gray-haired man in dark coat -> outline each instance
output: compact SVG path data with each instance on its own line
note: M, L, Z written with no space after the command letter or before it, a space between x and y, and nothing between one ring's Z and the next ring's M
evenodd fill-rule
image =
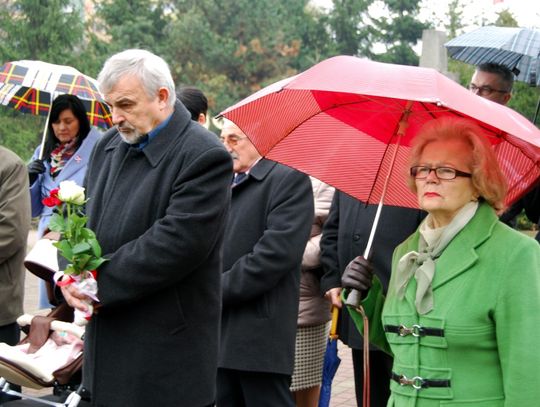
M128 50L108 58L98 78L105 99L110 106L116 128L104 135L96 145L88 168L86 180L88 226L94 230L108 260L97 271L99 306L86 329L83 383L90 388L93 406L163 406L203 407L214 403L221 299L220 289L222 245L230 198L231 158L215 136L193 121L184 106L176 100L174 85L168 66L161 58L143 50ZM69 304L85 310L79 294L72 285L62 289Z
M248 138L236 125L227 121L222 129L221 137L232 156L236 175L232 188L231 214L226 231L224 244L223 303L222 332L218 371L217 406L222 407L244 406L249 407L295 407L289 390L290 380L293 370L299 294L300 268L305 246L310 233L314 212L311 182L306 175L280 164L262 158Z

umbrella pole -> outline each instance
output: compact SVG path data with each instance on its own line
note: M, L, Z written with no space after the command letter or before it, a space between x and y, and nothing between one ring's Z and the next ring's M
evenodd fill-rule
M540 95L537 102L536 110L533 118L532 123L536 125L536 120L537 120L540 109Z
M379 221L386 192L394 165L397 154L402 137L404 134L408 125L408 119L411 112L412 101L408 101L403 114L400 120L397 135L396 147L392 155L389 170L384 183L380 201L379 202L370 234L363 256L367 260L370 256L371 249ZM361 301L360 293L356 290L352 289L347 298L346 305L358 307Z
M43 158L43 152L46 139L47 135L47 131L50 117L50 114L52 106L52 100L51 102L51 106L48 111L46 119L45 126L43 132L42 139L40 147L39 157L38 157L41 161Z
M361 303L361 294L358 290L352 289L347 297L345 304L352 307L362 316L363 322L363 354L364 358L363 369L364 374L363 389L363 399L362 403L363 407L370 407L370 372L369 349L369 320ZM391 158L390 167L384 183L380 201L378 205L374 221L364 253L364 258L369 259L374 237L378 224L385 196L399 147L403 136L408 125L408 119L411 111L412 101L408 101L403 114L400 120L397 136L396 146Z

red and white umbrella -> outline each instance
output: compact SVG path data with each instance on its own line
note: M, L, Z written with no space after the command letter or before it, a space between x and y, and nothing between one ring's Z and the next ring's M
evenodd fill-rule
M416 198L406 187L407 163L411 141L425 122L443 116L465 117L471 119L482 127L496 152L502 169L509 182L508 205L520 197L540 175L540 131L530 121L511 109L479 97L433 69L382 63L348 56L337 56L324 61L302 73L266 87L224 111L221 115L232 121L242 129L263 156L290 166L315 177L367 203L379 203L383 197L383 185L388 182L384 204L417 208Z
M510 204L523 195L540 176L540 131L528 120L513 110L475 95L434 69L381 63L349 56L338 56L323 61L302 73L275 83L257 92L224 111L220 114L238 125L254 144L261 155L307 173L366 203L417 208L417 199L407 187L408 161L411 141L425 122L444 116L469 118L480 126L492 145L509 185L506 203ZM375 222L372 237L378 220L379 209ZM372 238L365 250L368 254Z

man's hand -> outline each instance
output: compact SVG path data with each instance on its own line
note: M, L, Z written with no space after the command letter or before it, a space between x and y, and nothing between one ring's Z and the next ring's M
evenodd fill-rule
M91 298L81 293L74 284L68 284L60 287L63 295L66 301L70 306L83 312L87 312L89 309L88 304L90 304L94 301ZM69 280L69 276L64 275L61 281Z
M340 287L336 287L329 290L325 293L324 298L328 301L334 306L338 308L342 308L341 293L341 289Z

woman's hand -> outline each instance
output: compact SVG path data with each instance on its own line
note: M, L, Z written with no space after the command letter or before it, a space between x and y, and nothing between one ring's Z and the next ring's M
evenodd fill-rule
M325 293L324 298L328 301L334 306L338 308L342 308L341 293L341 287L337 287L329 290Z
M42 160L38 159L35 160L28 164L27 168L29 177L29 182L31 186L35 181L37 179L38 175L44 173L46 170Z
M362 256L358 256L348 264L342 276L342 286L345 288L350 288L358 290L362 295L363 298L372 285L373 268L367 260Z

